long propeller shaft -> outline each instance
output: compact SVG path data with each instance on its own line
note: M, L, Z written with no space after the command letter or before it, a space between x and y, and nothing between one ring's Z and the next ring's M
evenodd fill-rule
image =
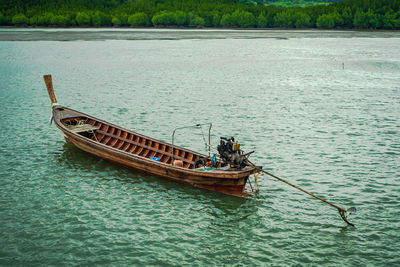
M337 209L342 219L349 225L353 226L355 225L351 223L346 219L346 214L350 214L356 210L355 208L351 208L348 210L346 210L324 199L293 184L285 180L266 171L259 168L260 171L280 181L285 183L290 186L299 190L333 207ZM246 160L254 166L257 167L255 164L248 160Z

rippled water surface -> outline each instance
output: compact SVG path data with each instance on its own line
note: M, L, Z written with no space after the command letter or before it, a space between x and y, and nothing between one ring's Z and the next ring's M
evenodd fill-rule
M271 265L386 266L400 264L400 32L273 31L103 30L0 29L0 218L0 265L82 265L127 266L152 265L237 266ZM212 143L216 145L220 136L236 136L245 151L257 150L250 158L265 169L323 197L344 208L357 207L357 215L349 217L356 227L347 227L333 208L269 177L263 176L259 179L260 193L246 198L237 198L176 183L130 170L93 157L64 142L62 134L55 127L47 125L50 114L50 101L41 75L52 73L58 103L168 142L175 127L202 122L213 122ZM200 131L180 131L176 140L181 145L204 152L204 146Z

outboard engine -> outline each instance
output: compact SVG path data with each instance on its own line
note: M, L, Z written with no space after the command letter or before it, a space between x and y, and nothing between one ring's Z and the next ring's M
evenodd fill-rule
M243 153L240 149L240 144L237 142L235 142L234 137L229 138L223 137L221 137L220 144L217 148L218 152L219 152L219 156L221 159L237 168L243 168L250 165L243 154Z

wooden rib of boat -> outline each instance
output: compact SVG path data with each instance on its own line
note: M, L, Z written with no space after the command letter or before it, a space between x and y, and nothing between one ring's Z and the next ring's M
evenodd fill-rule
M154 175L198 187L237 196L244 196L250 193L245 187L250 175L260 170L252 166L241 168L230 167L228 163L218 160L213 169L195 168L195 161L201 158L208 158L208 156L180 147L169 144L123 128L58 104L53 89L51 75L45 75L44 78L52 104L52 120L64 135L66 142L71 143L82 150L105 160ZM173 165L176 160L181 161L182 166ZM154 161L154 156L160 161Z

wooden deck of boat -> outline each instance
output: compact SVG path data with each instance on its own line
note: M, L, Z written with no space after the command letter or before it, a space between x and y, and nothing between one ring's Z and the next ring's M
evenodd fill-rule
M75 117L63 119L62 122L67 128L79 128L86 129L78 133L94 141L119 150L135 155L147 158L157 157L161 163L172 164L172 160L182 160L184 168L191 169L195 169L195 161L206 156L175 146L173 150L172 145L155 140L136 133L131 131L125 130L91 118ZM219 161L216 167L218 168L225 165ZM76 132L80 130L71 130Z

